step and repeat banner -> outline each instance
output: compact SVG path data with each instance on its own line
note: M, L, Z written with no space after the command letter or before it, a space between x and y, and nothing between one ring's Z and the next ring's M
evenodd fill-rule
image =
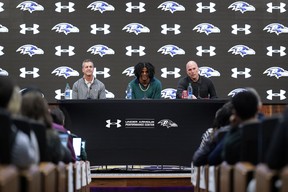
M72 88L73 83L82 76L81 64L84 59L92 59L96 68L95 76L105 84L108 98L124 99L127 83L133 79L133 66L139 62L151 62L156 68L156 77L163 83L162 97L166 99L175 99L176 89L179 79L186 75L185 65L190 60L195 60L200 68L199 74L210 78L214 82L219 98L226 98L232 97L237 92L246 87L255 87L260 94L264 103L287 103L288 90L287 86L288 70L287 60L288 32L288 0L276 1L266 0L228 1L195 1L179 0L175 1L151 0L132 1L116 0L99 1L83 0L58 1L46 0L25 1L13 0L0 0L0 75L12 76L23 89L33 85L40 88L47 99L51 103L64 98L64 88L68 82Z

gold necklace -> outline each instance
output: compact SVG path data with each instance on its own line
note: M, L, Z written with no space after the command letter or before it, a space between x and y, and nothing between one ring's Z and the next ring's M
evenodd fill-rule
M141 83L138 84L140 89L144 92L145 92L149 89L150 85L150 82L148 85L146 89L142 89L142 86L139 84Z

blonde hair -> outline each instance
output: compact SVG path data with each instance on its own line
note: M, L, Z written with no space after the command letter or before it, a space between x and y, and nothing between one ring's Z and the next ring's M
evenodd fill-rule
M20 92L20 88L17 86L16 85L13 89L13 91L7 106L7 110L13 115L16 115L20 113L21 106L22 102L22 98Z

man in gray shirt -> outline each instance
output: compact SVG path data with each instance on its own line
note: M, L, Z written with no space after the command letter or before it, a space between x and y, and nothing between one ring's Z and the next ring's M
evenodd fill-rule
M94 66L93 62L89 59L85 59L82 64L82 67L83 77L77 81L73 84L72 93L72 99L106 99L105 86L104 84L93 76Z

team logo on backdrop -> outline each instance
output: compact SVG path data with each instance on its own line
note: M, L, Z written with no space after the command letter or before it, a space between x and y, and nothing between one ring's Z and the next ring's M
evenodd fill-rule
M106 99L107 98L115 98L115 95L111 92L107 90L105 90Z
M200 67L199 70L199 75L204 76L208 78L214 76L220 76L220 75L219 71L216 70L210 67L203 66L205 67Z
M131 33L135 33L137 35L140 33L150 33L150 29L147 27L139 23L129 23L131 24L126 24L128 25L124 26L122 30L126 30L126 32Z
M30 32L29 31L33 33L33 34L37 34L41 32L38 30L39 26L38 24L33 24L32 27L27 27L26 24L21 24L20 27L21 28L20 33L22 34L26 34L26 32Z
M62 96L63 98L65 94L64 91L62 94L61 89L57 89L56 91L55 89L55 95L56 93L55 98L55 99L60 100Z
M177 90L172 88L165 88L167 89L163 89L161 92L161 97L165 99L176 99L176 94Z
M4 55L3 49L5 48L2 46L0 46L0 56Z
M272 77L276 77L278 79L281 77L287 77L288 75L288 71L283 69L284 68L278 67L271 67L267 69L263 72L263 74L267 74L267 76Z
M277 23L272 23L268 25L262 30L269 32L267 33L276 33L278 35L282 33L288 33L288 27L284 26L283 24Z
M106 11L113 11L115 10L114 6L111 5L106 2L102 1L94 1L96 2L92 2L87 8L89 9L90 7L92 11L100 11L98 12L102 13Z
M103 71L97 70L95 69L97 68L94 68L93 75L96 79L97 75L103 75L104 78L107 78L111 76L109 73L110 69L105 67Z
M212 46L209 46L209 49L203 49L203 48L202 46L198 46L196 47L197 51L196 55L201 56L203 56L204 53L209 54L210 58L211 57L216 55L215 49L216 51L216 47Z
M66 78L67 79L68 77L75 76L79 76L79 73L75 70L69 67L65 66L60 66L62 67L59 67L53 70L51 74L55 74L55 75L60 77L62 76Z
M140 55L138 56L143 56L147 54L144 52L145 48L144 46L139 46L138 49L134 48L133 50L132 46L126 46L126 51L127 49L126 54L128 56L132 56L133 53Z
M0 24L0 31L1 33L5 32L9 32L8 28Z
M178 127L178 125L176 123L169 119L163 119L161 120L157 123L161 125L159 126L161 126L169 128L174 127Z
M212 33L220 33L220 29L212 24L208 23L201 23L199 24L192 29L197 31L195 32L202 33L206 33L204 34L208 35Z
M216 11L215 6L216 4L212 2L209 3L209 5L204 5L202 4L204 3L200 2L196 4L197 8L196 11L200 13L202 13L204 9L205 10L209 10L209 13L212 13Z
M228 7L228 9L232 9L234 11L240 11L241 13L245 13L247 11L254 11L256 10L255 7L246 2L242 1L238 1L233 3Z
M7 71L1 68L0 69L0 76L8 76L9 74Z
M245 88L237 88L235 89L230 92L229 92L228 96L232 96L233 97L240 92L247 91Z
M0 2L0 12L3 12L4 10L3 5L5 4L2 2Z
M238 75L244 75L245 78L250 78L251 76L250 71L251 73L251 69L249 68L245 68L244 71L239 71L238 68L234 68L230 70L233 72L231 76L231 77L236 78L238 78Z
M233 29L231 33L235 35L238 35L238 32L244 32L245 35L247 35L251 33L250 29L251 27L251 25L247 24L244 25L244 27L238 27L238 26L237 24L233 24L232 26L231 24L232 29Z
M236 45L234 46L228 50L228 52L232 52L232 54L237 55L239 55L243 57L247 55L255 55L256 53L253 49L248 47L249 46L243 45Z
M25 11L29 11L31 13L35 11L44 11L44 7L41 5L33 1L25 1L21 3L15 8L20 8L20 10Z
M135 75L134 72L134 67L132 66L132 67L127 68L121 73L123 74L127 74L125 75L131 77Z
M174 71L168 71L166 67L164 68L162 68L161 71L162 72L161 77L166 78L167 78L168 75L172 75L175 77L173 78L177 78L181 77L180 73L179 72L181 71L180 68L174 68Z
M58 56L62 56L62 53L67 53L69 57L70 56L76 55L75 54L74 50L75 48L74 46L70 46L70 44L67 49L62 48L62 46L56 46L55 49L56 50L55 55Z
M99 25L97 28L97 24L94 24L90 25L90 26L92 30L90 32L91 34L95 34L96 36L97 32L103 32L104 34L105 35L111 33L110 29L109 31L110 25L108 24L104 24L104 25L103 27L99 27Z
M286 92L286 91L281 89L280 92L276 93L278 92L273 92L273 90L271 89L269 90L267 90L266 93L268 94L266 98L269 100L273 100L274 97L279 97L280 100L285 100L286 98L285 94Z
M20 74L19 76L23 78L26 78L27 75L32 75L33 78L38 78L40 76L38 72L39 72L39 68L33 67L33 70L31 71L26 70L26 67L21 68L19 69L21 73Z
M168 27L167 24L162 24L164 25L161 25L162 30L161 31L162 34L167 35L168 32L173 32L175 36L176 35L177 35L181 33L180 28L181 26L178 24L174 24L174 26L172 27Z
M127 9L126 7L126 12L129 12L130 13L134 10L138 10L140 14L141 13L146 11L147 10L143 7L145 7L145 3L141 2L140 1L138 5L132 5L132 2L128 2L127 4L126 2Z
M174 1L168 1L161 3L158 7L158 9L160 9L164 11L171 11L169 12L173 13L177 11L185 11L185 7Z
M44 51L40 48L37 47L37 46L30 44L25 44L27 45L23 45L16 50L16 52L21 52L19 53L24 55L26 54L30 56L31 57L35 55L39 55L44 54Z
M65 33L63 34L68 35L70 33L79 33L80 30L75 26L71 25L73 24L67 23L60 23L56 25L50 30L55 30L55 32L61 33Z
M269 3L267 3L267 8L268 6L267 11L267 12L271 13L275 10L279 10L281 12L279 13L283 13L286 12L286 8L285 10L286 4L282 2L281 1L279 5L273 5L273 3L271 2Z
M109 119L107 120L106 121L106 128L111 128L111 126L116 126L114 127L120 128L121 126L121 121L122 120L118 119L115 121L111 121L113 120Z
M95 55L97 54L101 56L102 58L105 55L114 55L115 53L115 51L114 50L110 48L105 45L104 45L99 44L95 45L91 47L86 51L88 52L92 52L90 53Z
M280 46L280 49L273 49L273 48L272 46L268 46L267 49L268 51L266 55L272 57L274 53L275 54L279 54L281 58L282 57L286 55L285 49L286 51L286 47L282 46Z
M55 11L61 13L63 9L64 10L68 10L69 14L70 13L75 11L74 7L75 3L71 2L68 2L68 5L62 5L62 4L61 2L57 2L56 4L55 2L56 9L55 7Z
M166 46L162 46L157 52L161 52L161 54L166 55L170 55L172 57L176 55L185 55L185 51L181 48L177 47L179 46L171 45L164 45Z

